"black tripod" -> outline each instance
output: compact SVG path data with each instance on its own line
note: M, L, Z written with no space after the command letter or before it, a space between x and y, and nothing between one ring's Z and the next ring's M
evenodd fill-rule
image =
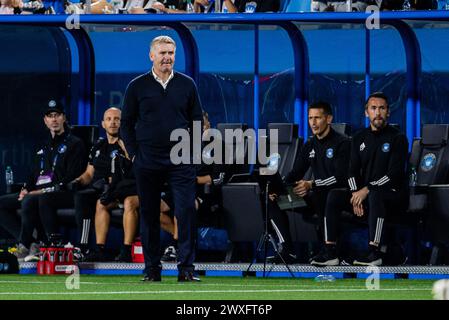
M265 279L266 275L266 269L268 248L268 244L271 244L276 254L281 260L289 272L294 279L295 277L289 266L285 260L280 253L277 246L273 236L268 230L269 216L269 192L270 180L267 178L265 188L265 207L264 232L261 236L256 250L256 257L258 252L261 252L262 248L264 248L264 255L263 276ZM255 261L254 259L247 268L246 273L248 273Z

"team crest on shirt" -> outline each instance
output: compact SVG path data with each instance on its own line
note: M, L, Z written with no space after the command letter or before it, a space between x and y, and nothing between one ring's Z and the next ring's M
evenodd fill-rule
M422 170L426 172L430 171L435 166L436 162L436 155L432 153L428 153L422 158L421 165L420 165Z
M366 146L365 145L363 141L362 144L361 144L359 149L361 150L359 151L363 151L364 150Z
M332 157L333 159L334 151L332 148L330 148L326 150L326 154L327 158L331 159Z
M382 146L382 151L385 152L385 153L390 151L390 144L388 143L384 143Z
M113 158L117 156L119 152L118 150L114 150L110 153L110 157Z
M43 149L39 149L41 150L37 151L38 152L35 154L40 155L44 154L44 153Z
M314 158L315 156L315 152L313 148L309 154L309 158Z
M67 146L63 144L64 145L62 145L58 148L58 152L61 154L65 153L67 149Z
M97 150L95 154L95 158L99 157L100 153L100 150Z

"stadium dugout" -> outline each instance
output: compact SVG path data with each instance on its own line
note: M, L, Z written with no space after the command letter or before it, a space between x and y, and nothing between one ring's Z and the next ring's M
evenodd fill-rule
M0 143L2 150L2 166L13 165L16 181L24 180L31 160L31 151L37 138L43 137L40 115L49 98L59 99L69 106L68 114L71 124L82 126L97 125L107 106L121 104L126 85L132 77L149 70L148 51L149 40L158 35L169 34L178 43L176 69L189 75L197 82L204 109L208 112L212 123L244 123L255 129L266 128L268 123L293 123L299 127L299 137L308 137L307 106L313 100L328 100L334 108L334 121L351 124L353 132L366 126L363 107L364 100L373 91L384 91L391 99L391 123L398 123L410 142L410 152L415 138L420 138L423 124L449 123L449 96L447 89L449 82L449 42L443 41L449 32L449 11L414 12L383 12L373 15L362 13L314 13L175 15L94 15L69 16L61 15L0 16L0 33L2 66L0 79L2 111ZM404 266L400 267L386 267L385 272L396 274L449 274L447 267ZM433 249L448 239L432 239L431 235L419 240L424 257L416 260L416 264L428 264ZM441 204L432 211L439 213L439 226L448 221L448 208ZM331 271L343 274L363 272L355 267L337 267ZM294 273L312 273L317 271L310 266L294 265ZM438 199L446 199L447 186L434 186ZM240 264L228 264L224 272L244 272ZM203 264L203 270L222 271L220 266ZM124 268L136 273L141 266L137 265ZM284 272L283 266L274 266L273 272ZM175 266L166 265L166 271L175 270ZM86 270L97 270L97 266L89 265ZM23 270L32 270L32 265L26 265ZM108 269L121 267L106 265Z

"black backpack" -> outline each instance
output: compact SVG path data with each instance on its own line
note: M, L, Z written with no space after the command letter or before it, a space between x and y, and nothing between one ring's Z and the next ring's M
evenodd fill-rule
M0 274L15 274L19 273L19 264L16 256L13 255L6 251L0 249Z

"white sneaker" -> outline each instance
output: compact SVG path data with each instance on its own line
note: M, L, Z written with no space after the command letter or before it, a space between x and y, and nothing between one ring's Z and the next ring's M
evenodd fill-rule
M34 262L39 261L40 251L40 244L36 243L32 243L29 250L29 254L24 258L24 262Z
M163 256L161 257L161 261L169 262L172 261L176 261L177 257L177 254L176 249L174 246L168 246L164 252Z

